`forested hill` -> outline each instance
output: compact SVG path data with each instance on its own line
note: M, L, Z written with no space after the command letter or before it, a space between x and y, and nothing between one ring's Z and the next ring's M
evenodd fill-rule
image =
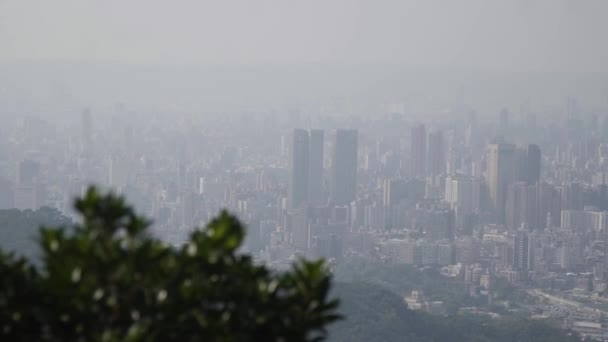
M0 209L0 248L7 252L13 252L17 255L30 258L34 257L38 250L38 245L37 240L39 236L39 230L41 226L50 227L62 227L71 225L71 220L65 216L58 210L54 208L43 207L36 210Z
M441 317L415 311L409 310L401 297L379 286L365 283L335 283L334 292L341 300L340 312L347 318L330 326L330 342L347 341L351 342L358 341L370 342L375 341L406 341L410 342L425 341L448 341L511 342L515 341L554 342L579 341L578 337L557 327L542 321L502 319L495 320L483 318L456 316Z

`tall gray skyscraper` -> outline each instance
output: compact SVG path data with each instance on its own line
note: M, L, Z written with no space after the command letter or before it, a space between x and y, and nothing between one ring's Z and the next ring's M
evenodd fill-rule
M428 166L427 170L430 175L435 176L440 174L444 172L446 163L445 156L445 152L443 135L441 131L434 131L429 133L428 138L428 156L427 158Z
M505 222L507 227L511 229L517 229L525 226L526 230L538 229L539 224L537 218L538 208L537 210L536 186L530 185L526 182L517 181L508 185L507 190L505 208Z
M519 229L513 237L513 268L520 271L524 271L528 270L530 261L529 234L525 231Z
M508 185L515 179L515 146L511 144L499 143L489 145L487 151L487 183L492 206L497 217L498 223L505 223L505 206L507 190Z
M290 147L289 175L288 194L288 208L293 209L297 208L304 204L308 201L309 173L309 140L310 142L308 131L301 129L295 129L293 132L292 143Z
M411 152L412 172L412 176L422 178L426 177L426 139L427 139L425 126L422 124L412 127L411 132Z
M324 145L324 130L313 129L309 131L309 154L308 195L310 202L320 204L323 200L323 177Z
M354 130L337 129L335 135L335 139L333 148L330 193L331 201L337 205L347 205L354 201L356 197L357 167L358 132Z

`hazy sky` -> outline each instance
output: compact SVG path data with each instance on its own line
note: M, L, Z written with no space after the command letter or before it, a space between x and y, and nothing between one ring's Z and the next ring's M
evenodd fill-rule
M175 65L185 64L189 65L328 64L393 64L414 68L513 71L608 71L608 0L305 0L223 0L219 1L185 0L0 0L0 61L43 61L47 60Z

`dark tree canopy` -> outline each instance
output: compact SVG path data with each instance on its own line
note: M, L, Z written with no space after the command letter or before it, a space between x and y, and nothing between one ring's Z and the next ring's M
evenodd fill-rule
M134 213L121 197L111 194L101 195L92 187L84 198L78 199L75 205L83 220L69 231L58 227L41 229L42 267L35 267L26 259L0 252L0 341L303 341L323 339L326 335L325 326L339 318L336 300L329 299L330 277L322 262L298 261L290 272L277 273L254 263L250 257L236 252L244 237L244 229L236 218L223 212L203 229L195 231L181 248L175 248L147 235L148 221Z

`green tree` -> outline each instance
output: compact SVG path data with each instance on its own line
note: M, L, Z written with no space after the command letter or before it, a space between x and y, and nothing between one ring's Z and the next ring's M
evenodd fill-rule
M186 244L177 249L147 235L148 221L134 213L121 197L111 194L101 195L92 187L84 198L76 200L75 207L82 217L82 223L75 224L73 229L41 228L42 266L38 269L26 260L0 251L0 340L9 341L304 341L325 339L327 325L340 318L336 311L338 303L329 297L330 277L322 262L297 261L289 272L275 272L253 262L250 257L236 252L244 237L244 229L236 218L223 211L203 229L193 232Z

